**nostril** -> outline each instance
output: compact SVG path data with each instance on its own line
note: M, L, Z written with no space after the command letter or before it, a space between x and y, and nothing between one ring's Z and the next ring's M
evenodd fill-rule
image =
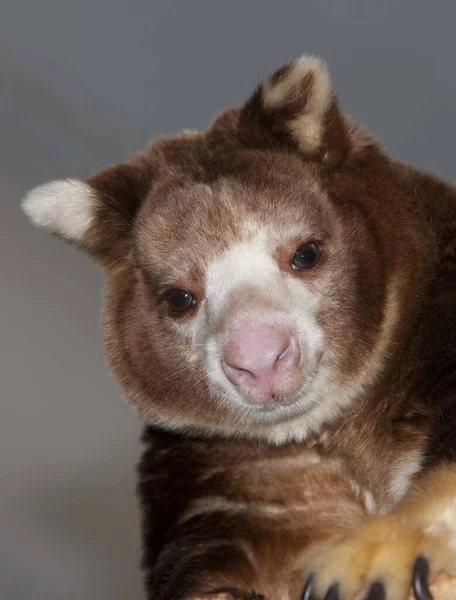
M281 354L277 357L276 362L281 360L283 358L289 354L291 345L291 342L290 342L287 347L283 350Z
M254 376L254 373L251 371L250 370L239 367L234 367L238 372L247 374L253 376Z
M241 376L247 376L255 378L255 373L247 369L237 366L232 366L231 369Z
M299 364L301 356L300 348L298 343L295 337L291 336L286 347L278 356L274 364L274 369L281 370L285 368L295 368Z
M228 380L235 385L238 385L242 380L249 379L255 379L255 375L247 369L242 368L237 366L231 365L224 359L222 362L222 368Z

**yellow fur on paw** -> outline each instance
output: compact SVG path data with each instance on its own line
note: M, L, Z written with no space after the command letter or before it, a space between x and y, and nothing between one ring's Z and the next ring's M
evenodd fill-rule
M339 541L320 545L306 556L306 569L308 574L313 573L313 588L317 597L324 598L328 590L333 586L338 586L340 600L351 600L367 593L373 584L384 586L388 600L405 600L410 590L415 561L421 556L425 558L425 564L429 564L429 580L433 580L441 571L455 572L456 559L455 552L450 550L449 540L442 532L431 534L418 527L407 524L399 514L370 518L361 528L351 535ZM454 593L455 588L450 586Z

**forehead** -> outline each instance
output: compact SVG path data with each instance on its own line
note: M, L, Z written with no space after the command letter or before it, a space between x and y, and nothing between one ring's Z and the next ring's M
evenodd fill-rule
M143 265L156 272L171 272L185 276L199 277L207 266L233 245L248 242L261 231L265 245L277 246L288 239L310 235L323 235L328 225L328 200L319 182L314 167L288 156L271 156L266 153L253 153L253 156L237 158L227 163L221 173L212 173L211 177L192 178L182 169L157 184L143 208L137 223L136 238L136 249Z

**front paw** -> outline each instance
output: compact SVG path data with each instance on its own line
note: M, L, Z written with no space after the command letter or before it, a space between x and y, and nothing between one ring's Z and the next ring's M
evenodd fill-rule
M440 572L454 573L456 569L456 553L451 546L449 537L441 531L433 533L431 527L426 530L406 524L401 517L389 515L370 519L355 533L339 541L320 545L310 552L306 559L307 580L301 600L321 599L328 600L406 600L411 589L416 600L433 600L428 585Z

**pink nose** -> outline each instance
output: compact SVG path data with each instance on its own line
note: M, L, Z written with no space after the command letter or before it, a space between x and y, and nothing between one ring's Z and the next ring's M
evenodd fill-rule
M296 338L286 331L265 324L254 327L240 328L232 333L225 348L222 363L223 370L227 378L251 404L262 404L270 402L277 396L285 396L290 395L297 391L300 381L299 365L300 361L300 348Z

